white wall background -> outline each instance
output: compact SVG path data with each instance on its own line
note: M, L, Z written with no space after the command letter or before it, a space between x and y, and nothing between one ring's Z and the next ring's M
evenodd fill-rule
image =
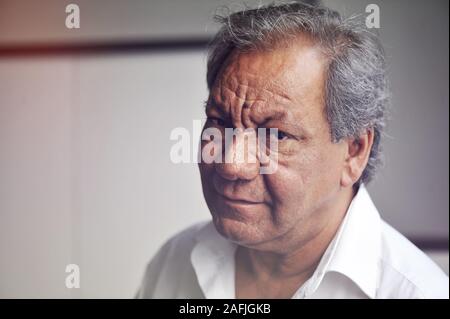
M208 211L203 201L197 168L194 164L174 165L169 161L170 131L177 126L192 127L192 119L203 118L202 103L206 96L204 51L110 55L0 57L0 297L131 298L136 291L146 263L164 241L176 232L194 222L208 218ZM386 143L387 166L370 189L383 217L411 238L448 238L448 3L444 1L377 1L381 10L381 35L386 44L391 64L394 109ZM69 1L18 1L2 0L0 4L0 45L37 42L99 41L113 39L192 37L210 35L215 31L210 19L217 5L231 3L227 1L71 1L80 4L82 16L81 29L73 32L64 28L64 7ZM65 264L76 263L81 267L81 288L69 290L65 288ZM329 4L346 11L364 13L364 3L341 0ZM448 254L432 254L448 272Z
M0 295L4 297L48 297L69 296L64 284L66 263L77 263L81 270L81 289L70 292L76 297L128 297L136 290L145 265L162 242L175 232L196 221L208 218L208 212L203 203L197 169L194 164L175 165L170 162L169 153L172 143L168 137L174 127L192 127L192 119L202 119L203 102L207 94L203 75L205 71L204 55L197 53L185 53L81 58L9 59L0 63L3 84L0 89L1 103L1 191L0 196L1 226L1 242Z

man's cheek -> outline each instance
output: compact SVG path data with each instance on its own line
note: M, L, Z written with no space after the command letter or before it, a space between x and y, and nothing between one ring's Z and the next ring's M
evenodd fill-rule
M302 176L288 167L281 165L279 165L277 172L273 174L265 176L265 181L269 192L275 201L280 203L287 204L295 198L299 192L303 187Z

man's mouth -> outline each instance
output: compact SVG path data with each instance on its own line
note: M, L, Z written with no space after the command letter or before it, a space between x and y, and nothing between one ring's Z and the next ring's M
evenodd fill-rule
M258 205L263 204L263 202L240 197L231 196L227 196L223 194L217 192L218 196L225 202L228 204L233 205L243 206Z
M259 210L261 205L265 205L265 202L262 198L253 196L243 187L239 189L236 188L237 185L232 185L235 187L230 187L231 185L227 183L217 176L216 175L211 186L214 191L216 199L224 205L229 207L242 213L249 211L248 212L252 214L255 212L255 209Z
M245 205L249 205L262 204L259 202L253 202L245 200L237 199L232 199L227 197L223 197L225 201L230 202L234 204Z

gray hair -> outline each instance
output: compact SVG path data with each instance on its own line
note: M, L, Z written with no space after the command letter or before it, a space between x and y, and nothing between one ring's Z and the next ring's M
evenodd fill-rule
M281 41L292 41L300 33L306 33L316 42L323 51L328 60L325 100L326 114L330 127L331 140L336 143L344 138L355 138L368 129L373 129L374 140L367 165L356 185L369 182L374 176L376 170L381 164L381 147L380 142L385 124L389 99L389 93L384 50L377 36L368 31L363 24L355 18L343 19L338 12L324 7L295 2L277 5L273 4L230 14L225 16L216 16L216 20L223 25L210 43L207 68L207 83L210 91L213 86L216 78L230 53L235 49L240 51L269 49Z

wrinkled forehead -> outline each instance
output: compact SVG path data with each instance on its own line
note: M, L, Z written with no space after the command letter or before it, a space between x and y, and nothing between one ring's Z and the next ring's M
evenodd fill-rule
M325 84L325 60L319 49L309 43L304 43L300 43L271 50L242 52L238 51L232 52L221 69L211 90L209 102L226 114L243 112L241 108L248 108L253 117L263 116L282 116L287 116L298 111L312 100L323 97Z
M242 98L253 99L257 96L272 96L277 94L283 97L288 89L290 80L294 78L289 75L290 69L289 62L281 51L274 52L242 52L234 51L228 58L224 67L219 74L212 91L213 94L221 90L229 90L235 93L238 97Z

